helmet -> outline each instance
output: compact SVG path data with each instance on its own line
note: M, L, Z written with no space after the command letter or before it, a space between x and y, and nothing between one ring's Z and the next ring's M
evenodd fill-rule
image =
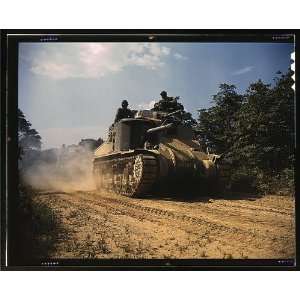
M128 104L128 101L127 100L123 100L122 103L122 107L126 106L127 108Z
M162 97L167 96L167 92L166 91L162 91L160 94Z

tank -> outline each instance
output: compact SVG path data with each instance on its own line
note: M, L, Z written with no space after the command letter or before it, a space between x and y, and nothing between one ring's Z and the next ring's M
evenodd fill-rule
M93 172L97 189L104 190L131 197L139 197L161 189L172 191L179 187L184 188L192 185L200 189L206 189L208 185L213 185L217 174L217 163L218 155L207 153L195 138L193 127L185 117L186 113L181 110L170 113L149 110L137 111L134 118L123 119L111 126L107 140L94 151Z

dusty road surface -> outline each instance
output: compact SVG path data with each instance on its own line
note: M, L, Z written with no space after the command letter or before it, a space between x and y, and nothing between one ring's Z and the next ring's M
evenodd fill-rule
M105 193L80 191L68 193L62 192L40 192L33 201L46 203L50 206L61 223L63 229L58 235L53 250L49 254L50 258L181 258L294 258L295 252L294 199L289 197L271 196L260 198L243 197L227 199L201 197L194 199L172 199L164 198L132 199Z

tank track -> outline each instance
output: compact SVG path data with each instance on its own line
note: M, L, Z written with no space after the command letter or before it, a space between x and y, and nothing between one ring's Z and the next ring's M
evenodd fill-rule
M143 195L150 191L158 175L158 163L156 157L148 154L136 154L131 156L123 157L96 159L94 163L94 176L97 188L100 190L104 190L130 197L135 197Z

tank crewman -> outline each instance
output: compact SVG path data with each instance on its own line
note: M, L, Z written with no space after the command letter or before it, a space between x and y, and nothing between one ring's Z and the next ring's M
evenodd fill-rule
M127 100L123 100L122 103L122 107L118 109L114 122L115 123L124 118L132 118L133 116L133 112L129 109L128 108L128 102Z
M162 91L160 94L162 98L159 102L155 103L153 110L157 111L161 111L172 112L180 109L182 110L184 109L182 104L178 103L177 100L178 97L168 97L167 93L166 91Z

